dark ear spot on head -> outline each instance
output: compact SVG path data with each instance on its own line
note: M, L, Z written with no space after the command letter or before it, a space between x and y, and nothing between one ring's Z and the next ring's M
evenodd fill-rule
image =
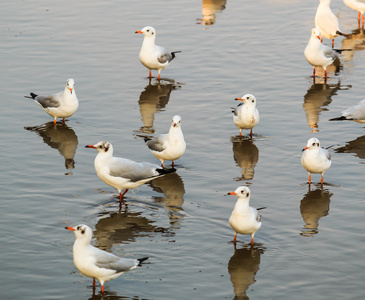
M81 234L84 234L85 232L85 230L83 230L82 229Z
M109 145L105 146L105 151L106 153L109 149L109 146L107 146Z
M252 101L253 102L255 102L253 98Z
M152 32L152 36L154 33L155 32Z
M246 196L249 197L249 193L247 193Z

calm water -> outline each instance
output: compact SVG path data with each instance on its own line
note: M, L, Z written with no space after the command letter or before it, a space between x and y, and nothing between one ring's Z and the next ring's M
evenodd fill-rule
M100 299L99 284L94 296L90 279L79 274L72 261L73 234L64 230L65 226L86 223L94 230L94 244L117 255L128 257L151 257L144 266L107 283L104 299L294 299L364 299L364 176L365 142L364 126L353 122L327 122L343 110L364 98L365 35L359 30L353 40L335 39L335 46L356 49L343 58L343 67L337 72L331 70L326 84L320 77L314 84L311 77L312 67L304 60L303 51L309 38L318 1L202 1L144 1L117 3L113 1L15 1L3 3L0 14L1 66L0 96L1 102L1 219L0 252L2 299ZM116 190L103 183L96 175L93 164L96 152L83 146L105 140L113 143L116 155L140 161L158 162L145 145L141 136L167 132L174 114L182 115L184 133L188 145L186 153L177 163L177 173L154 181L128 193L126 197L127 206L119 210ZM240 185L248 185L252 192L251 205L255 207L268 206L263 212L263 224L251 249L248 236L239 236L236 250L232 242L234 233L227 222L236 199L225 195ZM80 107L65 125L48 123L53 120L33 102L22 97L30 92L49 93L62 91L66 78L75 78ZM147 71L137 59L143 36L133 33L148 24L157 29L157 43L173 51L183 51L164 72L159 86L154 78L149 85ZM301 150L312 135L319 138L323 146L331 149L333 164L326 173L323 191L318 183L321 176L313 175L314 184L308 189L306 172L300 164ZM233 99L252 92L257 98L261 121L254 131L253 140L237 138L238 131L232 120L231 107L238 105ZM333 10L339 16L343 30L347 33L357 29L357 14L338 0L332 3Z

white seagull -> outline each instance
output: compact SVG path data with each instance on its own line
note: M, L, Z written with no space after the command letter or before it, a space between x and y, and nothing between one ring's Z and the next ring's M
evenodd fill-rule
M119 193L120 202L122 201L122 197L126 194L129 189L134 189L149 181L166 174L174 172L176 169L164 169L159 167L158 165L145 162L138 163L132 160L124 158L114 157L112 144L108 142L102 141L94 145L87 145L84 147L96 149L98 153L95 159L94 164L96 172L99 178L107 184L117 189ZM125 190L123 194L121 192L124 188Z
M326 170L328 170L331 165L331 156L328 150L324 149L325 148L320 147L320 141L316 138L310 138L307 143L306 147L302 150L303 152L301 159L301 163L304 168L308 173L309 179L309 185L311 182L311 173L321 173L321 184L323 184L323 175Z
M321 42L323 38L332 39L332 48L334 45L334 38L339 35L348 36L342 32L337 16L333 12L330 7L331 0L319 0L319 4L316 12L315 19L315 27L319 29L322 35Z
M313 67L313 77L315 77L316 71L315 67L321 67L324 69L325 77L327 79L327 67L335 62L336 58L339 63L339 52L344 50L337 50L322 44L320 40L320 30L317 28L313 28L311 32L311 36L307 45L304 51L304 55L306 59Z
M153 139L147 138L144 139L147 145L155 157L160 160L162 169L165 160L172 160L172 167L174 167L174 161L178 159L185 153L186 147L186 143L184 139L183 133L181 129L181 118L179 115L175 115L172 120L172 123L169 132L166 134L161 134L154 138Z
M169 52L164 48L155 44L156 35L156 31L152 26L147 26L140 30L136 31L135 33L141 33L144 35L144 39L142 45L139 55L140 62L149 70L149 78L152 78L151 70L158 70L158 80L160 80L160 74L161 70L165 69L175 57L175 53L178 53L182 51Z
M359 123L365 123L365 99L361 101L358 104L351 107L343 111L342 110L342 115L343 116L330 119L330 121L345 120L350 120L355 121Z
M142 262L148 259L148 257L137 259L120 258L119 257L90 245L92 237L92 231L90 227L83 224L81 224L74 227L69 226L65 228L74 232L76 240L73 246L73 258L76 268L84 275L93 278L93 287L95 287L95 278L101 283L101 292L104 293L104 283L118 277L124 273L140 266Z
M259 113L256 107L256 97L251 94L247 94L239 98L234 99L244 102L238 105L233 111L232 109L233 115L233 120L235 124L238 128L240 132L240 136L242 136L242 129L251 129L250 134L252 137L252 128L256 126L259 123L260 119Z
M358 22L360 26L360 18L362 14L362 26L364 26L364 19L365 5L365 1L363 0L343 0L344 4L348 6L350 8L354 10L358 11Z
M62 118L65 123L65 118L71 116L75 113L79 106L79 102L74 89L75 83L73 79L67 79L66 84L64 91L52 95L48 95L44 96L35 94L30 92L31 97L29 96L25 96L26 98L30 98L34 100L37 104L43 108L45 112L54 117L54 123L56 123L58 118Z
M261 216L258 212L258 210L266 208L265 207L257 209L249 206L250 196L250 189L244 186L240 186L233 192L229 192L228 195L235 195L239 197L236 203L229 219L229 224L235 230L234 242L236 242L237 233L244 234L251 234L251 246L254 242L254 237L255 233L259 230L262 224L261 221Z

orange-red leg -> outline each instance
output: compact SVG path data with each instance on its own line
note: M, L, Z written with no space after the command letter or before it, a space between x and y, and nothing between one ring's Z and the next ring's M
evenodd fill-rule
M313 77L315 77L316 71L315 67L314 69L313 67Z
M332 39L332 48L334 48L334 39Z
M237 232L236 234L235 232L234 241L233 239L234 243L236 243Z
M325 77L326 79L327 77L327 71L326 70L324 71Z
M54 119L54 123L55 125L57 121L55 117Z
M96 283L95 278L93 278L93 286L95 289Z
M104 293L104 285L102 285L101 288L101 292Z
M152 76L151 70L149 70L149 78L153 77Z
M255 244L254 243L254 240L253 235L251 235L252 239L251 240L251 245Z
M321 180L321 184L323 184L323 175L322 173Z
M240 128L240 137L242 137L242 130Z
M172 161L172 169L174 166L174 161Z
M309 185L311 182L311 174L309 173L308 172L309 176L308 174L309 178L308 181L309 179Z
M128 189L126 189L123 194L119 193L120 197L120 202L121 202L123 197L128 191Z
M158 80L160 80L160 73L158 73Z

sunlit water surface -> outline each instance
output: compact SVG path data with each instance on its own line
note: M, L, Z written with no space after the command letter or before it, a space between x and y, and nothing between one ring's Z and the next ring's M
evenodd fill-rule
M365 36L362 30L358 30L357 15L340 1L333 1L332 8L340 19L343 31L356 33L352 39L335 38L335 47L355 49L343 56L343 67L336 71L330 68L328 82L323 81L321 70L313 84L312 67L304 60L303 51L309 38L318 1L168 1L16 1L6 1L0 10L1 66L0 96L1 102L1 219L0 252L2 299L97 299L101 297L99 284L93 295L92 280L78 273L72 261L73 234L63 227L86 222L94 231L93 245L123 257L151 257L144 266L106 283L103 299L364 299L364 185L365 134L363 125L353 122L328 122L343 110L364 98ZM174 114L180 114L187 147L185 155L177 161L177 173L155 180L125 194L126 205L119 209L116 190L103 183L96 175L93 164L96 151L83 147L104 140L112 142L116 155L139 161L158 162L144 144L143 137L167 132ZM225 195L240 185L250 186L251 206L262 207L263 225L256 234L254 247L249 246L250 237L239 235L236 250L232 242L234 233L227 222L237 197ZM51 117L25 96L32 92L45 94L61 91L70 76L75 79L80 108L65 124L53 125ZM157 31L157 43L172 51L183 51L162 74L160 85L154 77L149 84L147 71L137 59L143 36L134 33L147 25L153 25ZM330 147L333 163L325 175L323 190L319 184L320 176L315 174L309 189L307 173L300 164L301 150L312 135L319 138L323 147ZM234 99L247 93L256 95L261 120L251 141L247 134L240 141L230 108L238 105Z

